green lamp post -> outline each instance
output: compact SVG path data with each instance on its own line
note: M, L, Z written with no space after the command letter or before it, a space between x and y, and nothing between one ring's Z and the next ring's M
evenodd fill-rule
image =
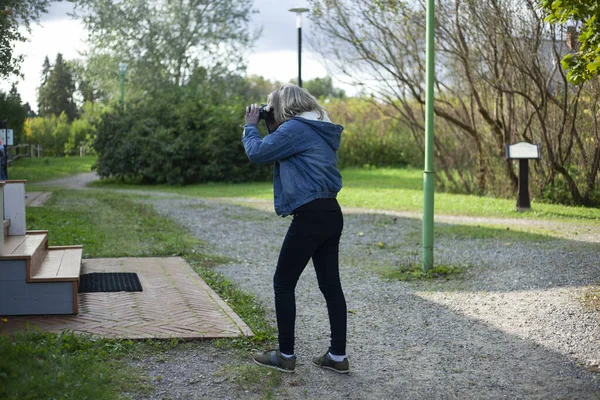
M121 103L124 110L125 98L125 91L124 93L125 84L124 86L125 80L125 75L127 68L127 64L123 62L119 64L119 68L121 80Z
M434 219L434 195L435 181L433 157L434 143L434 89L435 69L434 46L435 20L435 0L427 0L426 35L426 97L425 146L424 187L423 237L423 247L422 268L425 273L433 268L433 241Z

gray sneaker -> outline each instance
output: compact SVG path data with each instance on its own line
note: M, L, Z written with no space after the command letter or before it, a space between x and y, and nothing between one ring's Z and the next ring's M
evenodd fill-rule
M282 372L293 373L295 369L296 357L288 358L282 356L279 350L273 349L260 354L254 355L254 361L259 365L267 367L276 369Z
M329 355L329 350L324 355L317 357L313 358L312 362L315 365L322 368L331 370L341 374L345 374L349 373L349 362L347 357L343 361L339 362L334 361Z

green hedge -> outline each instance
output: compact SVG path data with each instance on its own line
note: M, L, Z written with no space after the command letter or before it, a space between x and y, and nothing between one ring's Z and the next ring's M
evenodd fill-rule
M98 154L97 172L102 177L114 177L146 183L187 184L212 181L238 182L270 179L273 166L259 166L249 163L241 142L244 119L245 102L239 95L232 95L217 84L202 81L183 88L170 88L149 94L146 99L127 106L125 111L117 110L104 116L98 128L94 147Z

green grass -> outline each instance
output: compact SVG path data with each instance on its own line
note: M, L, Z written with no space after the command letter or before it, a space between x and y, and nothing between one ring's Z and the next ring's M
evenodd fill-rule
M423 212L422 171L415 169L383 169L347 169L342 171L344 186L338 197L342 204L351 207L369 208L380 210L413 211ZM584 219L600 221L600 208L572 207L540 203L532 200L532 211L523 213L515 211L516 199L500 199L491 197L435 192L435 213L446 215L481 216L511 218L552 219Z
M593 311L600 312L600 286L596 285L592 285L587 288L581 298L582 303L590 310Z
M256 298L245 293L211 268L227 259L207 254L202 242L187 233L170 219L158 215L150 206L138 203L140 196L120 193L90 191L56 190L50 200L44 207L27 208L27 228L49 230L49 245L84 245L84 257L159 256L183 256L200 275L233 309L255 333L255 338L224 339L214 343L219 346L227 346L241 351L273 343L275 330L265 319L266 311ZM140 374L127 368L118 368L118 363L124 355L133 353L142 358L156 350L156 342L130 342L104 339L98 342L90 339L77 345L85 347L85 351L67 351L64 340L77 341L77 337L42 333L19 336L11 340L0 336L0 379L10 379L10 385L6 390L10 395L9 399L42 398L85 398L94 399L119 398L120 393L140 393L147 389ZM49 388L47 394L37 398L36 390L47 384L54 373L58 382ZM35 368L28 362L22 370L16 361L19 356L32 358ZM89 371L84 374L77 373L86 363L99 374ZM103 352L104 347L119 347L121 352ZM104 397L94 394L92 386L96 386L104 393ZM35 351L47 351L48 356L37 356ZM45 348L35 345L39 340L44 340ZM89 377L90 383L84 385L81 380ZM3 358L6 351L10 358Z
M545 234L540 234L529 232L518 231L507 226L479 225L465 225L440 223L436 226L434 232L434 238L440 238L466 240L481 239L488 239L509 241L516 242L522 241L537 242L552 240L552 236ZM414 237L417 239L421 237Z
M277 398L273 391L282 385L284 378L283 374L272 369L268 369L255 365L244 365L227 366L220 371L219 375L226 377L228 381L244 391L254 393L260 393L262 399L273 399Z
M99 400L124 398L123 393L149 393L151 389L147 380L140 373L129 367L123 360L130 357L140 345L129 341L97 339L65 333L59 335L32 330L9 337L0 335L0 398L8 400L37 399L92 399Z
M157 215L150 206L138 203L134 195L116 193L64 190L55 190L48 203L43 207L31 207L27 209L27 229L42 229L49 230L49 245L64 245L75 244L84 245L84 257L169 256L186 254L202 250L202 243L181 231L180 227L170 220Z
M341 206L383 210L423 212L422 171L415 169L393 169L389 168L371 169L350 168L342 171L344 186L338 196ZM540 203L532 199L532 212L519 212L515 211L516 199L504 199L437 192L435 196L435 214L513 218L540 219L574 219L600 222L600 208L574 207ZM163 191L198 197L244 197L256 199L271 200L273 195L271 182L246 183L242 184L211 183L177 187L164 185L148 186L126 185L109 180L94 183L94 186L115 189L140 189L152 191Z
M456 279L461 277L464 271L464 267L453 265L444 265L444 264L435 266L430 270L426 272L423 272L421 263L411 263L409 264L384 268L379 271L381 276L385 279L390 280L408 281L427 280L443 280Z
M111 178L94 182L89 186L97 188L102 188L120 190L132 190L130 189L160 192L166 192L196 197L210 198L221 197L229 198L234 197L242 197L262 199L272 199L273 193L271 182L237 183L209 183L183 186L171 185L147 185L123 183Z
M83 157L55 157L33 158L25 158L14 161L8 168L8 177L12 180L27 180L28 184L57 179L84 172L90 172L92 165L96 162L97 156L85 156Z

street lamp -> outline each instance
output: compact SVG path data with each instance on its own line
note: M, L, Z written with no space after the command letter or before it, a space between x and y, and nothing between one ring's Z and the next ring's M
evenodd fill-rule
M124 110L125 99L124 88L125 75L127 68L127 64L123 62L119 64L119 68L121 80L121 103Z
M310 11L308 10L310 9L301 7L297 7L288 10L291 12L295 12L296 16L298 35L298 86L302 88L301 69L301 60L302 38L302 13Z

